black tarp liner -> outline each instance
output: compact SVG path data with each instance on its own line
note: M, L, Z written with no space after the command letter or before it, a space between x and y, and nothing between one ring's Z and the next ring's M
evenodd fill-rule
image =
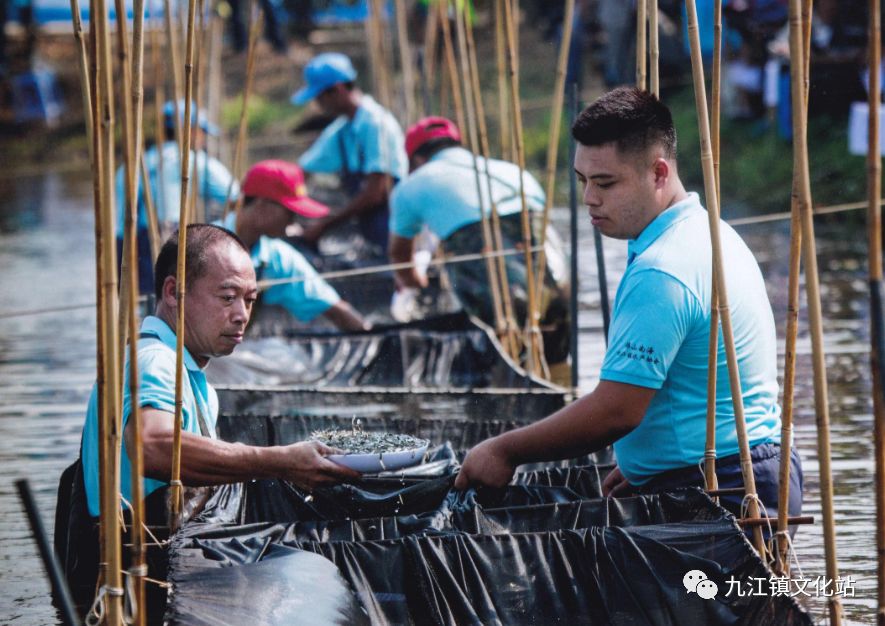
M742 580L772 576L752 550L731 516L698 490L614 500L587 499L580 491L579 471L548 470L542 479L536 471L533 485L518 485L493 493L449 492L450 476L386 489L380 484L352 487L346 498L337 487L290 511L276 510L288 521L241 525L217 523L232 511L250 517L266 517L268 510L248 512L251 503L292 502L295 489L273 481L251 483L215 499L203 516L185 526L173 539L168 580L174 585L166 617L174 624L235 623L230 621L205 622L205 605L254 590L249 599L253 626L290 623L304 613L305 597L296 585L289 584L303 551L320 554L336 565L374 624L808 624L812 623L791 598L725 595L729 576ZM687 570L700 569L721 589L716 599L706 600L686 592L681 581ZM265 580L279 580L269 590L225 570L262 566ZM336 618L325 606L315 608L322 623L359 623ZM410 510L429 507L435 501L438 507L418 512ZM368 512L376 516L350 515Z
M544 389L459 389L439 390L417 389L268 387L217 386L221 414L250 414L317 416L336 416L347 419L354 417L379 417L392 418L453 420L462 422L509 419L522 424L537 420L564 407L570 397L562 390Z
M501 347L490 328L462 312L401 324L379 326L370 331L342 333L338 331L284 332L271 338L249 339L227 358L214 360L207 369L207 376L214 385L306 385L316 387L372 386L377 387L469 388L482 387L517 388L550 387L546 382L530 376L501 351Z

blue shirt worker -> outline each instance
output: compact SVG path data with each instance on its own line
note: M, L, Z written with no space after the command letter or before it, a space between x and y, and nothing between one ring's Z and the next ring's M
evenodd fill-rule
M303 105L313 100L325 114L337 116L298 161L306 173L330 173L339 174L343 191L350 197L346 205L317 221L305 230L303 238L313 245L331 228L354 218L358 221L362 236L382 254L387 246L389 212L388 205L390 189L407 174L407 162L404 150L402 129L392 114L354 84L357 73L348 57L339 53L323 53L313 58L304 69L304 86L291 97L294 104Z
M425 227L438 237L444 250L451 255L478 253L484 248L480 210L489 216L493 199L500 219L503 250L512 250L523 243L521 215L520 169L517 165L499 160L476 157L476 165L480 172L478 186L473 154L462 147L460 131L452 121L441 117L426 117L408 129L405 145L412 173L392 191L389 254L393 263L413 261L416 235ZM540 326L544 340L545 356L555 380L564 383L568 380L569 322L568 290L565 278L565 258L558 238L551 227L545 239L545 250L548 262L543 291ZM465 311L492 325L495 320L486 262L479 260L446 265L446 269L455 293ZM525 260L522 254L504 257L511 297L519 326L525 323L527 304ZM528 171L522 171L527 205L533 216L533 239L539 241L545 194L537 180ZM426 287L426 277L412 268L397 271L397 281L405 287Z
M180 148L175 136L176 105L169 100L164 107L164 140L162 145L151 145L143 154L144 164L148 174L151 196L156 210L161 240L166 238L177 226L180 214L181 192L181 169ZM191 184L197 184L199 189L199 199L208 209L223 208L230 193L230 200L236 200L239 195L239 185L229 170L218 160L208 155L205 149L206 137L219 135L219 129L209 121L206 112L192 107L192 123L191 150L189 167ZM143 182L141 172L137 172L137 232L139 267L139 288L142 293L151 293L153 289L153 257L151 253L147 210L142 187ZM122 166L116 171L115 186L116 194L118 259L121 259L126 207L125 196L125 172ZM184 118L184 101L179 101L177 109L180 120Z
M259 281L285 280L270 286L260 294L260 303L281 306L302 322L309 322L322 315L342 330L367 330L370 326L349 303L341 299L339 295L318 273L301 253L283 239L287 227L298 215L316 220L328 214L329 208L308 196L303 173L297 165L281 160L266 160L255 164L246 174L243 183L244 204L239 213L230 213L223 225L239 236L248 248Z
M669 110L653 94L624 86L602 96L579 115L571 131L578 144L574 163L593 225L607 236L628 241L628 266L618 288L599 385L591 393L541 421L482 442L468 453L455 486L463 489L470 484L505 485L521 463L577 457L613 443L618 465L604 480L603 493L609 495L662 491L684 486L704 486L700 467L705 449L708 354L712 282L712 254L707 215L696 194L687 192L677 174L676 135ZM779 505L787 506L790 516L802 512L802 472L798 454L792 449L789 503L778 503L781 418L778 397L776 336L773 316L760 269L747 246L728 224L720 223L726 289L731 311L747 433L758 495L770 515L775 515ZM724 341L720 337L717 354L716 423L716 473L721 488L742 487L733 401L728 379ZM739 515L742 496L722 496L722 505Z
M216 438L215 429L218 411L217 395L203 372L210 359L230 354L242 342L257 294L255 272L246 246L231 232L216 225L200 224L187 226L183 399L181 446L181 482L186 486L201 486L268 478L287 480L306 490L358 478L359 474L325 458L336 450L315 441L264 447L225 442ZM171 476L174 428L177 306L176 277L178 246L176 233L162 247L155 266L156 312L143 320L138 343L138 371L140 379L137 400L141 413L145 503L148 523L165 523L165 487ZM69 515L57 516L56 545L78 604L88 607L95 592L98 573L98 537L95 517L99 515L99 458L97 389L93 390L88 406L75 478L69 501ZM133 449L135 435L129 420L133 400L126 382L123 391L121 468L119 490L125 501L132 501L129 451ZM126 372L130 361L126 355Z

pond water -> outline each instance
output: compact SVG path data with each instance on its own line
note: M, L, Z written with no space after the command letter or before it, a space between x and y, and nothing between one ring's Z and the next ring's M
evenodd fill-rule
M60 471L76 458L86 401L95 375L95 328L93 307L66 312L11 316L7 313L87 303L95 299L95 279L91 185L87 172L0 179L0 294L4 295L0 309L0 578L4 592L0 598L0 623L36 625L55 623L48 585L12 482L19 477L29 478L48 530L52 530L57 482ZM863 228L831 221L817 224L832 428L832 450L840 575L853 577L855 597L843 599L849 623L874 623L876 580L874 521L872 409L868 341L869 333L865 249ZM816 525L801 527L795 541L798 559L805 580L825 575L821 523L810 347L804 313L800 324L795 441L802 456L806 475L805 514L815 515ZM584 212L580 215L581 293L580 385L587 392L595 383L604 350L592 233ZM785 326L789 229L787 221L739 228L762 265L781 337ZM605 240L605 253L612 296L625 264L625 243ZM822 599L805 600L817 622L825 613Z

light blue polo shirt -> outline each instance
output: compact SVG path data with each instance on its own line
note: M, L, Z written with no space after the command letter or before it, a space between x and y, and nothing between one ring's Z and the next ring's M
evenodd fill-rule
M158 317L146 316L142 324L140 334L151 336L140 338L138 344L139 406L156 408L174 415L175 407L175 362L176 335L166 323ZM204 373L185 348L183 359L186 375L183 379L183 431L201 435L198 414L198 406L210 431L210 436L215 437L215 429L218 412L218 401L216 392L208 383ZM97 386L94 386L88 406L81 444L81 457L89 511L92 516L98 516L100 508L99 495L99 476L98 409ZM124 438L121 450L120 490L123 497L131 503L131 467ZM124 430L131 410L131 400L128 381L128 359L127 355L123 389L123 413L122 422ZM168 483L148 478L144 478L144 497Z
M258 241L251 249L250 254L259 281L276 279L301 277L299 281L272 286L262 292L261 299L263 304L282 306L298 319L304 322L312 321L342 299L335 289L324 280L306 258L297 250L286 242L276 238L261 236ZM231 212L222 225L235 233L236 215Z
M386 173L397 180L403 179L408 171L408 162L404 147L404 137L401 127L392 114L379 104L370 95L363 95L353 120L343 115L331 123L299 159L299 164L305 171L313 173L341 173L347 165L347 171L356 174Z
M180 214L181 175L180 152L176 141L166 141L162 147L162 189L161 184L160 168L161 162L159 150L154 145L144 152L143 158L148 172L152 195L160 222L178 223ZM231 192L231 200L237 199L239 194L239 185L230 172L221 162L201 150L197 152L191 151L190 174L192 184L197 183L202 200L207 203L216 203L222 207L227 200L229 188ZM117 217L117 237L122 239L124 228L124 203L125 195L124 166L117 169L115 181ZM138 228L147 229L147 216L141 192L142 177L139 172L138 181L139 198L138 211Z
M395 187L391 197L390 232L407 239L416 236L424 225L443 241L460 227L480 221L480 196L484 211L488 216L491 211L488 176L491 175L491 191L500 216L521 212L522 205L520 194L520 174L518 166L508 162L492 159L487 162L483 157L477 157L477 165L480 172L480 193L477 192L473 153L461 147L451 147L438 152L428 161ZM539 183L527 170L523 174L527 205L531 211L543 211L546 196Z
M628 241L628 265L617 292L612 314L609 343L599 378L657 390L639 427L614 444L619 467L630 483L640 485L659 472L698 464L704 453L706 431L707 371L712 279L712 257L707 213L694 192L689 197L666 210L650 223L636 239ZM748 436L751 446L762 442L779 442L781 422L778 398L776 337L774 320L761 272L749 248L731 227L720 221L726 284L735 341ZM718 352L716 449L719 457L739 452L724 344L720 333Z

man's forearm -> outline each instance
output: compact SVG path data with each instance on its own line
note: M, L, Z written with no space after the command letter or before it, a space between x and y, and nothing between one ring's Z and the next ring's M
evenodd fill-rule
M181 478L183 483L191 485L210 485L236 482L254 478L276 478L282 474L281 447L259 447L221 441L186 432L181 432ZM165 430L145 439L145 476L166 481L171 479L173 436L172 430Z

